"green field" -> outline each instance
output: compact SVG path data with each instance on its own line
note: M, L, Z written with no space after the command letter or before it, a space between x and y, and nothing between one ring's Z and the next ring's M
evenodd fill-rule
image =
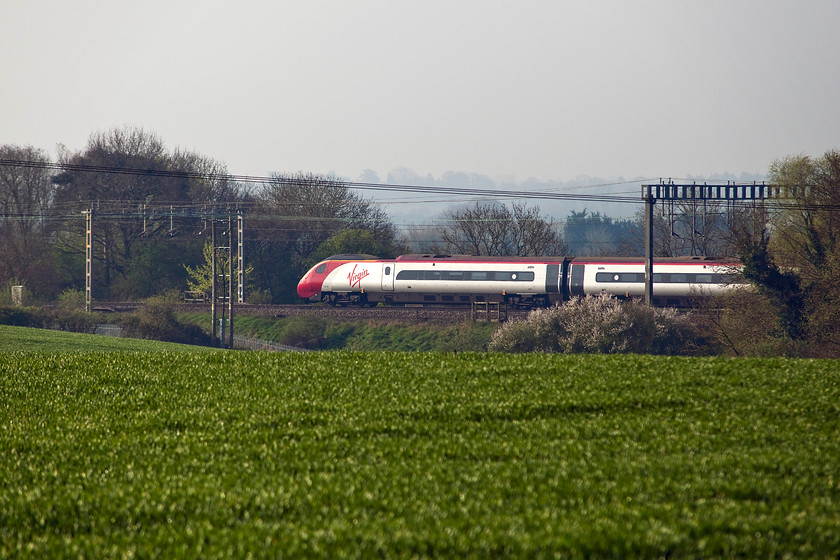
M840 362L826 361L600 356L321 352L285 354L172 350L185 347L140 342L120 351L103 351L104 339L49 333L40 340L28 329L0 329L0 557L362 557L645 557L838 557L840 540Z

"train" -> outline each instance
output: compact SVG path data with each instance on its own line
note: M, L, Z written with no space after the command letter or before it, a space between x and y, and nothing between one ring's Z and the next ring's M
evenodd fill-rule
M325 302L332 305L468 305L480 302L504 303L514 308L535 308L552 306L578 296L607 295L619 298L642 298L645 293L645 263L643 258L549 257L488 257L457 255L409 254L388 259L362 254L340 254L329 257L314 266L298 281L297 294L309 302ZM745 283L740 273L742 265L733 259L715 259L707 257L655 258L653 270L653 304L661 306L686 307L703 298L708 298Z

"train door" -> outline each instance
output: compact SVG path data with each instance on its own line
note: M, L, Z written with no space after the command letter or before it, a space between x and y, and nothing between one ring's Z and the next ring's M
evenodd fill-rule
M584 290L584 273L585 265L581 264L570 264L569 269L570 282L569 283L571 296L581 296L585 295Z
M394 280L395 272L393 263L383 263L382 278L382 284L381 286L383 291L394 291Z
M546 277L545 290L547 294L560 293L560 284L559 280L560 274L560 264L548 264L546 271Z

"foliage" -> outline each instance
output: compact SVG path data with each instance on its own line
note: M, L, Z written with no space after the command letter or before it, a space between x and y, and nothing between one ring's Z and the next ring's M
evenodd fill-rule
M366 351L378 350L385 351L430 351L451 352L484 351L497 324L462 322L451 324L424 323L421 317L416 324L391 323L362 321L341 321L308 315L297 317L274 318L240 314L235 318L235 329L237 334L285 345L315 350L348 349ZM183 322L209 328L207 314L188 313L179 316Z
M559 306L532 311L524 321L508 323L493 334L489 350L500 352L627 353L683 354L696 352L695 333L690 318L669 308L654 308L637 301L623 302L613 297L590 297L576 298Z
M105 297L136 297L149 294L136 292L149 285L148 278L138 278L134 275L149 269L131 267L139 253L147 253L150 248L142 243L153 237L158 244L180 233L180 228L194 225L198 218L176 218L170 205L231 202L237 201L235 187L226 174L224 166L204 157L188 152L168 150L159 137L140 128L125 127L92 134L83 152L63 155L61 162L65 170L53 179L56 184L55 205L62 208L62 215L94 209L93 245L103 250L94 252L95 267L98 272L94 277L95 292ZM84 221L75 218L72 223L63 223L56 233L57 247L84 260L85 250ZM166 217L146 212L145 206L165 201L170 207ZM127 173L95 171L100 170L140 170ZM181 269L177 259L169 269ZM150 258L145 264L161 263Z
M840 356L840 292L837 279L840 268L840 214L836 211L840 203L840 150L825 152L822 157L794 156L777 161L771 166L770 179L786 195L785 204L769 220L764 229L753 228L753 235L743 235L739 243L739 253L745 265L744 274L768 300L776 312L779 329L770 336L802 342L799 347L805 355Z
M290 557L484 558L835 557L840 545L840 439L837 434L840 370L836 361L763 360L616 356L429 354L182 352L7 352L0 361L0 532L0 557Z
M42 310L37 308L14 306L0 306L0 325L6 325L22 327L28 327L41 328L49 325L49 321L48 314Z
M86 295L84 291L72 288L68 288L60 293L57 298L57 307L61 310L84 310L86 306Z
M179 301L180 297L176 290L162 295L149 297L139 311L121 320L121 325L124 336L188 344L207 345L211 344L210 336L200 328L194 325L184 325L175 316L175 306Z
M776 310L778 318L779 332L781 336L797 340L805 336L804 296L798 273L792 270L781 270L768 252L768 240L764 235L754 243L742 246L740 257L743 264L743 275L745 279L755 284L759 292L766 297Z
M57 327L59 330L80 333L87 333L92 334L96 327L98 321L96 316L92 313L77 309L59 309L51 315L52 322L52 326Z
M762 357L785 356L792 357L806 354L805 342L794 340L784 335L776 308L767 296L752 288L745 287L727 291L710 300L705 300L694 314L698 328L714 353L735 356L755 356Z
M570 254L581 256L640 256L644 253L643 226L633 221L615 219L597 212L589 212L585 209L579 212L572 210L565 223L563 230L564 241L568 244Z
M212 240L207 240L203 247L203 262L195 267L187 265L183 265L188 275L187 283L189 290L206 293L211 293L213 276L212 273L214 247L213 246ZM216 252L216 266L217 274L224 275L227 279L230 263L230 254L226 251ZM251 282L251 278L253 271L253 266L247 266L244 270L245 285L248 286ZM238 274L239 268L238 259L235 259L233 265L233 276L238 279ZM217 283L217 289L221 292L221 286ZM227 281L232 281L229 277Z
M395 250L403 247L396 247L393 241L386 243L376 238L372 230L347 229L335 233L318 247L304 262L304 267L308 269L323 260L333 255L342 254L365 254L372 255L382 258L392 258L397 256Z
M97 320L95 315L84 311L84 304L82 308L59 306L53 309L47 309L28 307L0 307L0 325L7 325L38 328L56 328L62 331L67 331L79 333L92 333L96 326Z

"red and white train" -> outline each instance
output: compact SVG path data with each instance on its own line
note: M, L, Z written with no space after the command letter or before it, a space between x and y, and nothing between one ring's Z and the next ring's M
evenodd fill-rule
M645 266L643 258L541 257L486 257L419 254L404 255L393 259L380 259L374 256L342 254L330 257L311 268L298 283L297 291L299 296L310 301L323 301L334 305L419 304L470 304L474 302L503 302L515 307L545 307L577 296L606 294L621 298L644 297ZM683 306L695 299L714 295L744 282L740 275L741 264L732 260L716 260L705 257L655 258L653 281L653 304L665 306Z

